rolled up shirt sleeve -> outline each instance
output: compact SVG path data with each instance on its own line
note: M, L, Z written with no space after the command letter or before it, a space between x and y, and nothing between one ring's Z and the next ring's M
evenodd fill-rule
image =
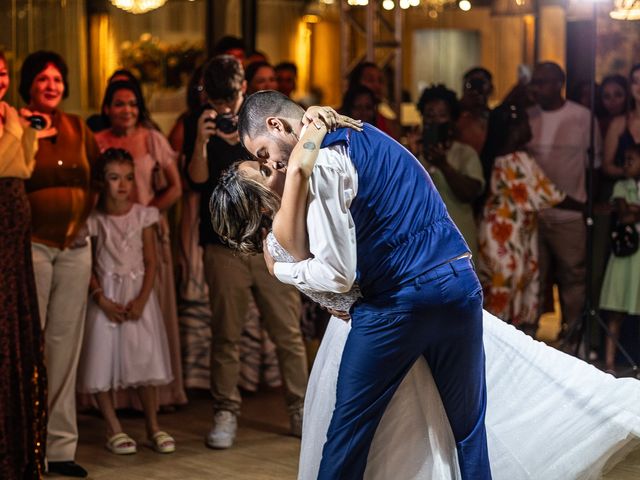
M356 278L357 256L356 235L355 226L349 208L357 192L357 173L349 157L345 146L335 146L322 149L310 180L307 225L311 258L295 263L275 262L274 273L281 282L294 285L300 288L326 292L345 293L351 289Z

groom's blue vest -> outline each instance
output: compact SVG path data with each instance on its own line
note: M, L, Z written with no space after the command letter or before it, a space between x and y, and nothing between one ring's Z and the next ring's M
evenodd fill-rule
M440 196L427 173L414 156L397 142L374 127L365 124L363 132L343 129L327 134L321 146L325 147L344 142L358 175L357 194L350 208L355 225L357 244L357 280L366 301L411 280L432 269L470 250L452 221Z

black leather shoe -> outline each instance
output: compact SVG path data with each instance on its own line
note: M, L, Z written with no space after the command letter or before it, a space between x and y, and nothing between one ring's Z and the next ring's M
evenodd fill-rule
M82 467L73 461L68 461L50 462L46 462L48 467L47 469L48 473L53 473L65 476L71 477L84 478L88 476L88 472Z

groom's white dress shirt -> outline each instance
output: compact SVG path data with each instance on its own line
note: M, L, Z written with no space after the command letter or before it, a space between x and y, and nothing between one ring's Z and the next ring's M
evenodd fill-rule
M294 285L302 289L340 293L349 292L355 280L357 261L356 234L355 227L349 208L358 191L358 176L344 143L321 149L309 181L307 225L311 258L295 263L276 262L274 266L274 274L281 282Z

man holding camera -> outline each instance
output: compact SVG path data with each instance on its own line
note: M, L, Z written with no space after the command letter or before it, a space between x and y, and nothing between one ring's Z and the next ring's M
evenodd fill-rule
M201 193L200 208L200 243L204 250L204 269L209 290L212 318L211 369L210 373L211 391L213 397L214 425L206 437L206 444L213 448L230 448L235 438L241 401L238 385L240 368L239 345L251 294L260 310L262 322L276 346L286 392L287 407L291 422L291 434L301 436L302 411L308 375L306 356L300 328L300 295L294 287L281 283L269 274L262 256L239 256L226 246L213 230L209 217L209 198L222 173L234 162L249 157L239 141L237 129L237 114L244 100L246 85L242 65L233 57L226 54L212 58L204 68L202 82L209 102L200 115L185 118L185 151L187 176L193 188Z

